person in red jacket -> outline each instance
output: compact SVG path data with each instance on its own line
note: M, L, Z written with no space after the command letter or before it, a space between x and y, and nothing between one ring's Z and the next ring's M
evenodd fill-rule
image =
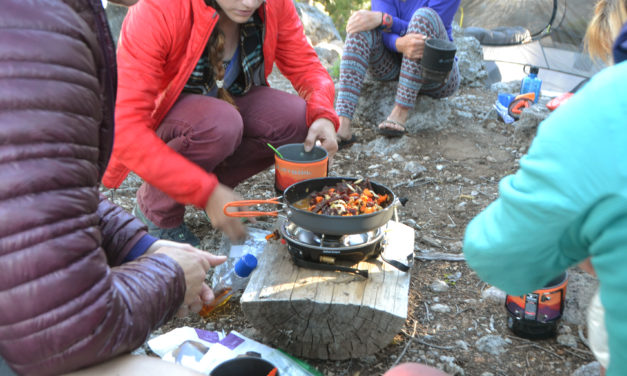
M311 149L318 140L331 156L337 151L336 133L339 121L333 107L334 84L307 40L292 0L143 0L129 10L122 27L118 48L119 82L116 109L116 127L113 157L102 183L109 187L118 187L131 169L145 181L137 192L137 204L134 213L148 225L150 233L158 237L197 245L200 241L183 223L185 205L190 204L205 211L214 227L221 230L232 239L242 239L246 232L241 220L223 215L223 205L241 198L232 190L239 182L272 165L274 153L267 145L279 146L283 144L304 141L305 149ZM298 96L270 88L267 79L275 63L296 89Z

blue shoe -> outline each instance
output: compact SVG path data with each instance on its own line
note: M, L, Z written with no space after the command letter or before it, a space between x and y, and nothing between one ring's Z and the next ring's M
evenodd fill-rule
M161 228L157 226L145 217L145 215L140 210L138 205L135 205L133 209L133 215L143 222L148 228L148 233L153 236L161 239L175 241L175 242L191 244L192 246L197 247L200 245L200 241L189 229L184 223L174 228Z

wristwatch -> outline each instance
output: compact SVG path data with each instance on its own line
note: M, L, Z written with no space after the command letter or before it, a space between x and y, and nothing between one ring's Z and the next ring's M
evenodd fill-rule
M380 30L387 32L391 31L391 29L393 22L393 17L390 15L386 13L382 13L382 18L380 26L377 28Z

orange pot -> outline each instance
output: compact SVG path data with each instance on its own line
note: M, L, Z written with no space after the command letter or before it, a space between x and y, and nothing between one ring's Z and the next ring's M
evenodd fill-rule
M325 149L316 146L309 152L304 152L304 145L301 143L288 144L278 147L277 151L282 155L282 159L275 153L275 188L282 193L286 188L295 183L304 180L315 178L326 177L328 170L328 155Z
M565 297L568 281L568 275L565 271L564 273L552 280L543 288L522 296L518 296L506 295L505 307L509 314L508 323L508 327L513 330L515 334L522 337L531 339L548 338L556 334L557 324L558 320L562 317L565 303Z

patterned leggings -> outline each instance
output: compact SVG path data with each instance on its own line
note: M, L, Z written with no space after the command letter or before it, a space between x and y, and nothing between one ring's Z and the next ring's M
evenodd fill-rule
M362 84L368 69L375 79L384 81L399 80L395 99L395 103L404 108L412 108L419 93L436 98L443 98L451 95L458 89L460 81L458 67L456 61L445 83L426 83L422 78L422 69L419 60L415 61L408 58L403 58L402 54L388 50L384 45L381 32L377 30L348 34L340 67L340 78L336 109L337 115L352 119L360 95ZM437 12L429 8L420 8L413 14L406 33L420 33L430 38L449 39L444 25Z

